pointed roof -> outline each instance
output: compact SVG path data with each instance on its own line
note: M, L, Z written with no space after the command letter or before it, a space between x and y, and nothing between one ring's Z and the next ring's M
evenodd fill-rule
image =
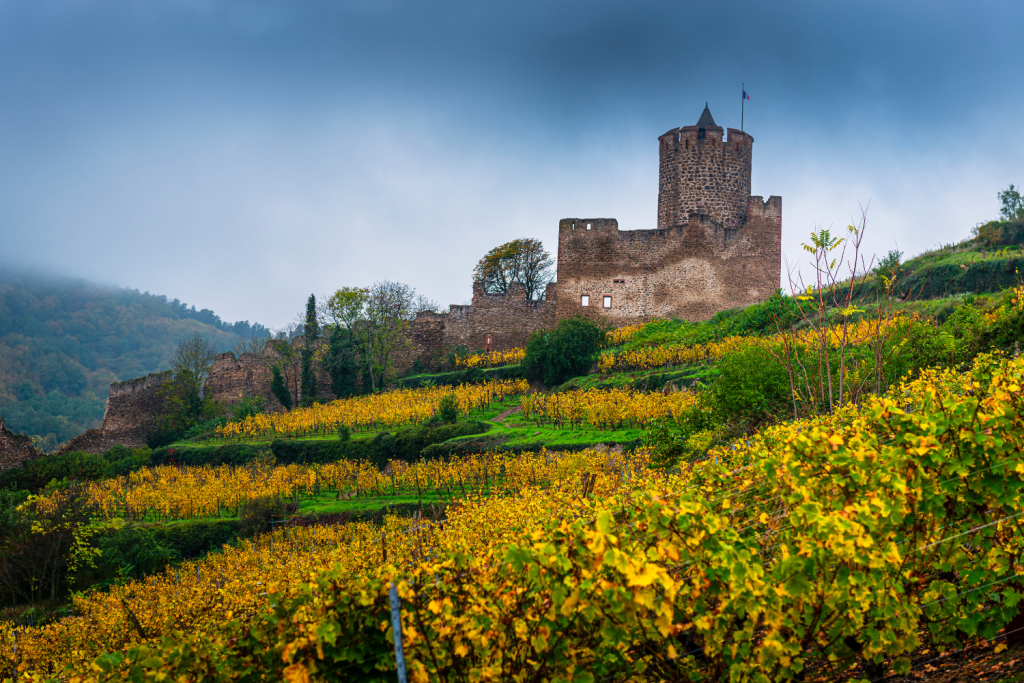
M717 127L707 104L706 105L696 125L698 128Z

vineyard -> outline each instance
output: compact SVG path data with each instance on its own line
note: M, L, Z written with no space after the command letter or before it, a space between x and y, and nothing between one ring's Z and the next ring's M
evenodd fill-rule
M515 461L493 456L487 467L505 484L493 495L455 500L441 519L288 529L108 592L75 597L76 616L39 628L0 629L0 655L5 677L17 665L21 681L74 675L76 680L236 679L251 673L290 680L395 680L388 584L397 582L406 665L412 680L833 680L850 675L869 681L908 671L936 653L968 643L990 643L1019 609L1024 509L1024 360L982 355L967 373L938 369L832 414L771 427L671 474L659 473L607 452L536 454ZM343 488L360 481L358 473L336 481ZM434 481L443 486L446 470L438 469Z
M786 341L797 347L805 347L822 344L835 348L844 342L854 346L867 343L882 336L891 335L912 322L912 318L897 317L880 323L876 320L863 319L845 326L838 324L820 329L805 328L796 332L789 330L765 337L743 336L729 336L716 341L695 344L655 345L603 353L597 362L601 373L646 370L667 366L678 366L717 360L727 353L734 352L751 345L762 344L777 346Z
M465 357L459 357L455 365L459 368L484 368L499 367L507 365L513 365L522 361L525 356L525 348L514 348L503 351L493 351L475 354Z
M505 494L530 485L547 484L564 478L566 467L571 471L575 460L545 452L518 454L501 452L476 454L449 461L423 460L413 463L392 460L382 471L365 461L341 461L323 464L270 466L251 464L243 466L197 467L158 466L88 484L86 490L87 501L105 521L116 518L141 522L169 522L207 517L231 517L241 515L250 501L267 497L297 501L331 494L340 499L367 497L382 499L407 497L454 502L467 496ZM50 495L32 499L28 505L39 511L56 508L64 491L57 491ZM647 455L640 453L634 456L635 462L644 462Z
M696 403L695 393L677 392L665 394L640 392L630 389L590 389L548 394L533 394L522 397L520 401L524 418L539 423L549 423L558 427L608 429L649 425L653 420L664 417L675 417Z
M302 437L325 436L336 433L341 426L358 431L377 431L421 423L435 415L442 398L452 394L456 397L460 412L466 414L482 409L497 401L529 392L529 384L524 380L504 380L478 384L466 384L455 388L439 387L400 390L340 400L281 413L261 413L250 416L239 422L232 422L217 429L218 436L230 440L248 440L271 439L283 436Z

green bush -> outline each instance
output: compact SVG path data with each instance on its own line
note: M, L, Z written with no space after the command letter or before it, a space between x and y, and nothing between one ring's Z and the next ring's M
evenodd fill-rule
M151 465L181 465L196 466L200 465L243 464L257 458L257 448L247 444L228 444L219 446L187 446L183 447L167 446L156 449L151 454Z
M439 402L438 408L436 412L436 418L443 423L455 423L459 418L460 410L457 396L453 393L444 395Z
M239 520L228 519L224 520L193 520L170 524L154 528L151 531L155 539L162 545L172 549L183 559L189 559L201 556L233 541L240 533Z
M102 581L108 581L119 578L129 578L140 579L147 575L164 570L167 566L179 560L180 556L175 550L159 542L149 530L137 527L128 526L106 535L99 540L100 559L97 567Z
M792 396L789 374L782 364L765 349L752 345L722 356L716 365L719 375L712 384L710 390L715 412L724 420L755 427L792 415Z
M105 456L76 451L55 455L49 455L25 462L21 466L4 471L0 476L0 489L40 491L52 480L89 481L101 478L108 464Z
M698 402L674 418L662 418L655 420L645 432L643 442L653 452L652 466L658 469L672 468L682 462L689 462L700 458L707 453L708 449L720 441L725 433L725 428L716 412L716 407L710 392L703 391L698 394Z
M382 468L391 458L411 462L417 460L424 448L460 436L484 433L490 428L485 422L467 421L446 425L423 425L406 427L393 433L381 433L366 439L319 439L315 440L279 439L270 443L270 450L278 463L319 463L346 460L367 460ZM261 447L245 444L231 444L219 446L164 447L154 451L151 458L152 464L204 465L243 464L258 458Z
M521 365L528 378L539 380L549 386L555 386L563 383L573 377L586 374L596 360L601 349L605 346L608 330L583 317L574 317L560 321L554 329L534 333L527 346L525 356Z

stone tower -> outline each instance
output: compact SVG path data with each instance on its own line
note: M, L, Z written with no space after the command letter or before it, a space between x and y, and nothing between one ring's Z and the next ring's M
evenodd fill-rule
M751 182L752 137L740 130L728 129L727 139L722 128L716 124L707 105L696 124L670 130L659 138L660 171L659 175L658 230L687 225L691 213L705 215L728 231L740 228L746 221Z

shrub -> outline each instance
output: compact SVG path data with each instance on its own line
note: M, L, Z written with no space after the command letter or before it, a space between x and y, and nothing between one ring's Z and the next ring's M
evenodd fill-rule
M40 491L52 480L87 481L100 479L109 462L101 455L75 451L46 456L25 462L19 467L10 469L0 474L0 489Z
M147 447L132 450L119 445L114 447L103 455L108 462L102 473L101 478L110 478L127 474L150 464L152 450Z
M714 404L709 392L701 392L696 403L674 419L666 418L656 419L645 432L643 444L653 450L652 467L659 469L665 469L700 458L725 435L725 428L717 418Z
M608 330L583 317L576 317L563 320L552 330L535 332L526 347L526 353L521 365L527 376L532 379L537 379L549 386L555 386L589 371L606 342Z
M173 549L159 542L149 530L136 527L124 527L103 537L99 540L100 558L99 569L101 577L107 581L119 577L140 579L147 575L161 571L170 564L180 559L180 555Z
M455 394L447 394L440 399L436 413L436 417L443 423L453 423L458 420L460 413L458 400Z
M246 502L239 520L238 533L241 537L249 537L270 531L273 519L283 515L284 507L278 499L271 497L263 497Z
M756 345L751 345L723 355L716 365L719 375L711 385L711 395L716 413L725 421L735 421L748 426L755 427L792 414L792 395L788 372L768 351Z
M272 369L271 391L281 404L287 410L291 410L292 406L292 398L289 390L285 383L283 375L280 369L275 364Z
M239 520L191 520L154 528L151 532L156 540L162 545L173 550L183 559L191 559L220 548L235 539L239 534Z

